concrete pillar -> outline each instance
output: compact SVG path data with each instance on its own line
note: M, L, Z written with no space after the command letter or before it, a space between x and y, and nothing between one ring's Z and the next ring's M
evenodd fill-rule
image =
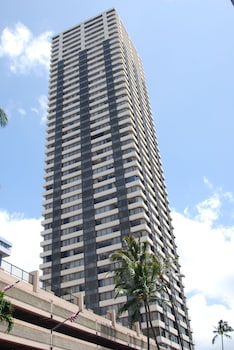
M107 312L107 316L109 320L110 319L112 323L112 325L115 329L116 325L116 314L115 310L110 310Z
M140 326L139 322L135 322L137 323L134 323L134 328L137 334L137 336L140 336L141 332L140 330Z
M84 295L83 293L79 293L77 297L78 299L78 303L79 311L83 311L84 309Z
M39 288L39 272L40 271L36 270L29 273L33 276L32 277L33 291L36 292L38 292Z

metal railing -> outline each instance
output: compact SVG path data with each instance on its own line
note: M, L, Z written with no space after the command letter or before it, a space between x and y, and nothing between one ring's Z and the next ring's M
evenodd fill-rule
M1 267L4 271L5 272L21 280L31 284L33 283L33 275L18 267L4 260L2 260L1 263Z
M6 261L2 259L1 262L1 266L0 266L4 271L5 272L23 281L28 283L33 284L33 274L30 273ZM68 294L60 296L61 298L66 300L74 304L78 305L78 302L79 298L75 295L68 293ZM49 281L40 281L39 285L41 289L53 293L53 291L51 291L51 282Z

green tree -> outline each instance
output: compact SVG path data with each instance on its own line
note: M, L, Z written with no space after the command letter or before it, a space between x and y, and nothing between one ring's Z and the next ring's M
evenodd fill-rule
M144 307L146 320L147 330L148 349L150 349L150 344L149 340L150 336L150 331L154 338L157 347L159 350L159 346L156 333L152 323L150 304L157 301L160 302L162 301L158 293L163 290L165 286L161 275L164 265L160 259L151 252L149 242L140 242L140 238L137 240L131 235L124 238L125 245L126 246L111 255L110 260L115 263L115 267L113 273L116 293L115 297L117 297L121 294L127 295L127 300L119 310L117 315L121 315L123 312L128 311L131 325L140 320L141 312L141 307Z
M5 322L7 325L7 330L9 333L13 326L13 313L14 309L10 301L7 300L3 291L0 291L0 322Z
M228 322L221 320L218 323L218 327L213 327L216 329L212 332L216 334L215 335L212 340L212 344L214 344L219 335L220 337L221 335L221 349L224 350L224 343L223 338L225 337L231 339L231 336L227 333L233 332L234 330L231 326L228 325Z
M6 114L2 108L0 108L0 125L1 127L5 127L8 122L8 119Z

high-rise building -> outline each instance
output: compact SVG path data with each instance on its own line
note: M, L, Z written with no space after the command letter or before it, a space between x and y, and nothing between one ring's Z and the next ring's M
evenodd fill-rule
M177 255L164 180L153 120L141 60L115 9L112 9L52 37L52 45L49 90L49 101L45 169L44 217L43 226L42 280L56 295L69 298L70 294L85 293L85 306L104 316L110 309L117 309L119 304L124 302L125 296L114 299L114 287L111 275L106 273L113 269L109 259L110 255L121 247L124 237L131 232L150 243L152 251L174 261ZM169 280L172 304L152 305L154 324L160 341L168 345L167 349L193 349L192 340L179 266L175 260ZM127 317L123 317L123 322L126 326ZM143 315L143 328L146 326Z

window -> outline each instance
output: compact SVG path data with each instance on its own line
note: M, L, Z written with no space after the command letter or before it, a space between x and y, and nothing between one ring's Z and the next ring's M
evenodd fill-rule
M125 183L128 183L136 181L139 179L137 176L133 176L129 177L125 179Z
M47 263L52 261L52 256L50 255L46 256L43 258L43 263Z

